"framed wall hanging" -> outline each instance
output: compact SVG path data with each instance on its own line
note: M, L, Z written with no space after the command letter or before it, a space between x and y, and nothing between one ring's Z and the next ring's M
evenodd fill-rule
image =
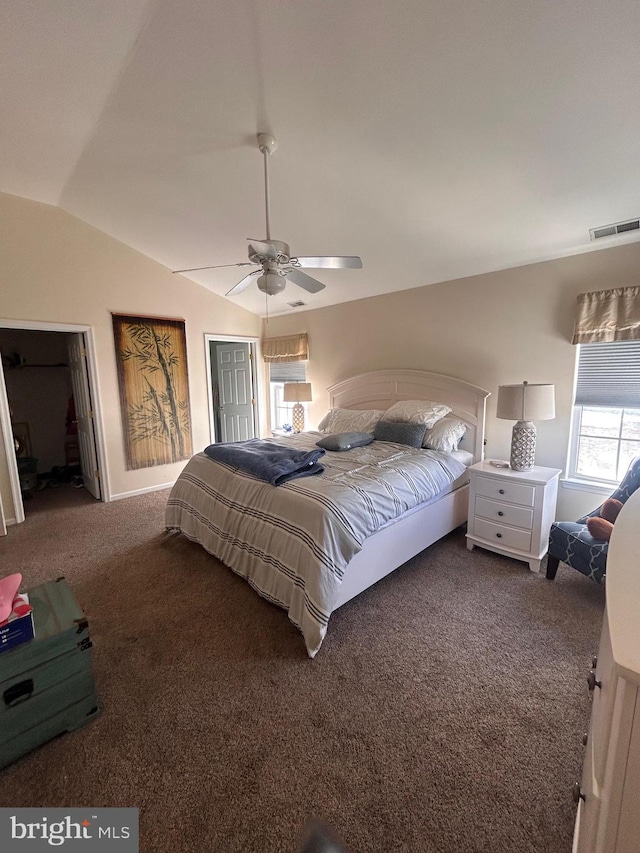
M184 320L115 314L112 315L127 469L131 470L187 460L192 454L192 443L187 364L185 324Z

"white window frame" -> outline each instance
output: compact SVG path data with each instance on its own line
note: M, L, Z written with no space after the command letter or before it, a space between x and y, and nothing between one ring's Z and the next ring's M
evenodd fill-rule
M283 429L285 423L292 424L292 413L293 403L287 403L283 401L284 387L285 382L274 382L270 381L271 421L271 429Z
M619 484L619 480L582 474L576 471L577 464L579 441L582 434L580 430L583 408L600 408L595 406L574 406L573 410L569 452L567 471L570 479L580 483L591 483L605 487L609 491ZM635 440L633 439L623 439L619 433L618 437L608 436L601 436L608 441L614 440L618 442L618 460L619 458L621 440ZM624 411L628 407L619 407L607 406L601 408L618 408ZM638 445L638 455L640 455L640 439Z
M282 430L284 423L289 423L292 427L292 412L294 403L287 403L282 400L284 389L284 382L276 382L271 380L269 372L268 378L269 386L269 400L270 422L269 426L270 430ZM302 403L305 414L305 423L307 422L308 416L308 403ZM307 366L308 362L305 361L305 382L307 374ZM286 417L280 418L279 414L286 411Z

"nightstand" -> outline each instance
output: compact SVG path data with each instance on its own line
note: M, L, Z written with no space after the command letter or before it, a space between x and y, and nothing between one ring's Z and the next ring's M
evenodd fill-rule
M549 531L555 515L560 469L535 467L527 471L517 471L510 468L498 468L485 461L477 463L469 468L470 480L467 543L467 548L472 551L475 545L528 563L530 570L537 572L548 548Z

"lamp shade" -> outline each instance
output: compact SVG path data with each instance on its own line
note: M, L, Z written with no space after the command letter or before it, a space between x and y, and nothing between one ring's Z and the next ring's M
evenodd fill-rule
M555 390L553 384L531 384L525 382L517 385L503 385L498 387L497 418L519 421L531 421L546 420L555 418Z
M312 400L311 385L310 383L298 382L284 384L283 401L289 403L308 402Z

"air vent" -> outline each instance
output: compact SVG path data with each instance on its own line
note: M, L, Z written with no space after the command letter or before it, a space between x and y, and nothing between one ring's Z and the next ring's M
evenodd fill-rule
M298 300L299 301L289 302L288 305L293 308L297 308L302 307L306 305L307 304L302 301Z
M634 219L617 223L593 229L590 229L590 237L592 241L600 238L613 236L640 229L640 219Z

